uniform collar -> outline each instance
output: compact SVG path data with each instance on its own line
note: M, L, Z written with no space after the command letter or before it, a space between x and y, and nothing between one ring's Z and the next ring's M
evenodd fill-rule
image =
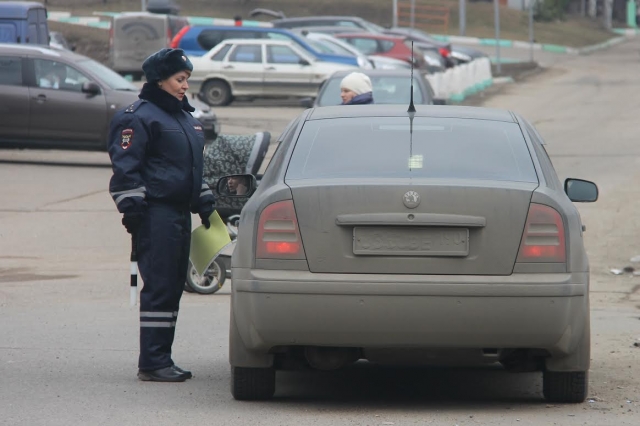
M140 99L146 100L155 104L162 109L168 112L178 112L182 110L189 112L196 111L188 102L187 95L184 96L182 101L179 100L165 91L161 89L155 84L146 82L143 86L139 96Z

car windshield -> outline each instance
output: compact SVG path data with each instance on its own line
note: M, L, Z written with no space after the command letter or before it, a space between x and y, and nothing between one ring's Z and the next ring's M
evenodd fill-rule
M374 178L397 177L493 180L538 183L537 177L529 151L519 126L515 123L475 119L416 117L412 120L407 116L399 117L384 117L376 116L314 120L306 122L295 146L286 176L287 180L325 178Z
M98 77L102 83L108 85L112 90L135 91L139 91L139 89L116 72L105 66L95 61L89 59L76 62L80 65L80 66L98 76Z
M322 53L330 54L337 53L331 46L328 46L324 43L320 41L309 39L307 39L307 43L312 47L318 51ZM348 55L352 55L349 52Z
M378 25L368 21L361 22L365 28L366 29L371 32L378 33L382 33L384 32L384 28Z
M380 76L371 78L373 90L373 97L376 104L409 104L410 98L410 78L402 76ZM342 101L340 97L340 86L343 76L330 78L326 84L326 88L321 93L318 102L318 106L327 106L340 105ZM416 78L414 78L414 103L419 104L424 104L425 98L421 90Z
M356 52L348 49L332 40L319 40L326 45L331 47L335 53L348 56L355 56Z

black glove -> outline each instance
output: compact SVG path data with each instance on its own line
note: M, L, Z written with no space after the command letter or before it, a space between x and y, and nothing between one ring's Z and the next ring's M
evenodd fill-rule
M142 222L143 216L144 216L142 212L133 212L129 213L124 213L122 220L122 223L126 229L128 233L133 235L137 233Z
M199 213L200 218L201 218L202 225L204 225L206 229L210 229L210 223L209 218L212 213L213 213L214 209L212 205L211 205L202 209Z

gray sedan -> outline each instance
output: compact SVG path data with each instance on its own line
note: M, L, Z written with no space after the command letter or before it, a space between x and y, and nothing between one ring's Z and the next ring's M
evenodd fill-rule
M368 105L314 108L303 111L280 136L280 144L260 184L243 209L232 265L233 277L230 336L231 392L236 399L264 399L274 395L276 370L302 366L319 370L335 370L360 360L381 364L500 364L512 372L542 372L544 398L556 402L582 402L587 394L590 359L589 268L580 216L573 202L595 202L599 193L594 183L571 178L561 184L534 128L521 117L509 111L455 106L416 106L417 112L407 112L407 105Z
M401 104L408 105L410 100L411 86L411 71L406 69L386 70L371 69L369 70L357 70L369 76L372 81L374 102L378 104ZM326 80L314 101L309 98L302 100L302 106L308 107L315 106L333 106L341 104L340 91L340 84L342 80L351 71L340 71L333 74ZM419 104L443 103L443 100L435 99L435 94L428 80L416 70L413 77L414 103Z

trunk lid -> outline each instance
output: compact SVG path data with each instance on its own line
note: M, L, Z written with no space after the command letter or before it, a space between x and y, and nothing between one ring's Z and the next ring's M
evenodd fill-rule
M472 182L465 184L429 183L417 184L408 180L381 184L378 179L345 183L335 186L323 180L314 184L290 184L304 248L311 271L321 273L353 273L463 275L507 275L512 273L528 211L530 199L537 184L487 181L482 185ZM416 193L421 202L416 208L408 208L404 202L407 197L411 206Z

